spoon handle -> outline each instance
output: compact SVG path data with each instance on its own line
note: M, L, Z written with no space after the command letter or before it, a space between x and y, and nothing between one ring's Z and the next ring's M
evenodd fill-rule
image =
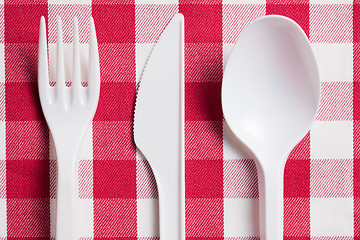
M260 225L260 234L261 240L283 240L283 168L275 166L265 166L259 167L258 165L259 192L259 203ZM276 161L269 161L272 159L268 159L270 164Z

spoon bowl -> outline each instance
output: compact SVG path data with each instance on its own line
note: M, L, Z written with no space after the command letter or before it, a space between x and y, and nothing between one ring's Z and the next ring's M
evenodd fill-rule
M317 64L307 37L299 25L289 18L276 15L269 15L252 22L241 34L234 47L225 69L222 87L222 106L225 119L231 130L253 153L256 158L259 182L260 214L260 236L262 240L278 240L283 238L283 174L286 158L295 145L306 135L314 121L318 109L320 96L320 83Z

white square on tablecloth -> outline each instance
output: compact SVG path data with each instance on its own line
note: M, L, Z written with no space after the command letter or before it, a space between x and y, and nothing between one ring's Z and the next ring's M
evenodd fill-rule
M353 82L353 43L312 43L311 46L314 52L318 65L320 76L320 80L323 82Z
M237 159L232 160L224 160L223 167L223 184L224 186L223 190L224 198L257 198L259 193L258 192L258 184L257 169L254 160L250 159L243 159L241 160Z
M93 199L79 199L78 206L78 210L79 216L78 220L79 220L78 224L79 228L79 236L82 237L86 237L90 238L94 236L93 231L94 227L93 218Z
M7 216L6 203L6 199L0 199L0 238L5 237L3 238L7 237Z
M310 163L310 196L317 198L347 198L353 196L353 159L313 159Z
M353 28L353 8L352 4L310 4L309 13L309 36L310 42L329 43L351 43L353 40L352 28Z
M353 2L353 0L310 0L310 4L328 4L326 5L333 4L352 4Z
M177 4L180 2L177 0L135 0L135 4L154 4L152 5L158 4L156 5L162 4L160 5L169 4Z
M266 0L242 0L241 3L242 4L266 4ZM221 2L225 5L226 4L239 4L239 1L237 0L224 0Z
M310 154L312 159L351 159L353 156L353 125L352 121L315 121L315 122L310 132Z
M138 83L141 79L144 68L147 61L154 46L154 43L136 43L135 48L136 46L136 80Z
M354 232L353 202L353 198L310 198L310 222L311 236L314 237L319 236L326 237L337 236L342 237L349 236L353 236Z
M229 199L224 199L224 237L259 237L259 214L258 210L259 202L257 198L233 198Z
M158 199L138 199L137 202L137 223L138 237L159 237L159 224L158 226L159 218L159 212Z
M90 0L48 0L48 4L50 5L51 4L59 4L66 5L70 4L74 5L77 4L75 5L82 4L91 4L92 1Z

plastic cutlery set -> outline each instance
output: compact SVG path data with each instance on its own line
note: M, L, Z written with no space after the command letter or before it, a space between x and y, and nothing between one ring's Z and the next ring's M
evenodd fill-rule
M301 28L291 19L275 15L270 15L259 19L250 24L241 34L233 49L224 73L222 92L222 101L224 117L233 133L246 145L256 158L259 180L260 216L260 239L275 240L282 239L283 184L282 179L286 157L309 130L317 112L320 96L320 83L317 65L308 40ZM150 164L155 177L159 195L159 204L160 238L167 240L185 240L184 114L184 17L180 14L176 14L160 36L153 49L144 69L137 95L134 119L134 140L138 148ZM44 115L54 140L57 156L58 173L57 182L57 200L56 239L61 240L77 239L76 212L77 170L80 146L86 129L94 116L99 98L100 86L100 67L94 22L90 18L90 46L89 50L88 87L81 86L80 63L77 19L74 20L73 43L73 76L70 88L65 85L64 61L61 19L58 19L57 40L57 68L56 83L54 87L49 85L45 20L42 17L40 27L38 77L39 94Z

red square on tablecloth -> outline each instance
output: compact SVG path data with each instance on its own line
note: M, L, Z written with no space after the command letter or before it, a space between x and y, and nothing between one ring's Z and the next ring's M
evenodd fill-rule
M92 14L96 27L97 39L99 43L135 43L135 5L131 4L92 4Z
M353 13L352 4L310 4L310 42L333 43L351 43L353 40L352 28L353 26Z
M284 198L284 236L295 236L294 240L298 237L310 237L310 198ZM285 238L291 240L294 238Z
M190 121L185 123L186 127L185 128L185 155L186 159L193 160L206 160L217 160L222 159L223 154L222 141L222 122L214 121L208 121L210 122L202 121L197 122L195 121Z
M95 160L128 160L135 161L136 155L135 145L133 139L132 122L128 121L97 121L93 123L93 155Z
M222 82L223 66L223 49L221 43L186 43L185 46L185 67L185 76L187 82Z
M135 81L133 82L102 82L100 90L100 99L98 104L97 111L94 117L94 121L133 121L135 99L136 97L136 85Z
M288 198L293 197L310 197L310 159L304 159L298 160L289 158L286 163L284 171L284 197Z
M20 199L33 198L48 198L50 193L49 165L49 161L41 160L13 160L11 161L7 161L6 166L7 193L7 198L16 198Z
M48 160L49 156L49 132L45 122L35 121L8 121L6 124L6 160Z
M356 157L355 155L354 164L354 170L353 175L354 173L353 179L354 186L353 184L354 199L355 198L359 198L360 200L360 160L357 155ZM359 205L359 211L358 213L360 218L360 203ZM360 227L359 229L359 237L360 235ZM360 220L359 222L359 228L360 226ZM358 128L355 130L358 130L359 132ZM359 125L356 126L359 127ZM358 138L357 141L359 140ZM359 147L358 145L357 147Z
M5 4L4 10L5 12L4 16L5 22L5 43L37 43L39 38L39 32L40 20L41 16L45 16L47 19L48 8L48 4Z
M25 0L27 1L21 0L4 0L3 2L6 4L25 4L29 5L34 4L46 4L49 2L46 0Z
M186 188L185 192L186 194L186 198L223 198L223 160L187 160L185 163L185 178Z
M284 235L288 237L292 236L297 237L310 237L310 198L301 198L295 197L297 198L284 198ZM289 240L291 239L293 238L289 238ZM296 239L298 238L294 238L294 240Z
M353 81L353 119L356 120L360 120L360 83L359 81L355 81L354 83Z
M5 94L6 117L6 121L43 121L44 117L41 108L39 99L37 83L35 82L5 82L5 88L6 96Z
M233 159L229 160L225 160L223 164L224 172L224 198L258 198L259 195L258 190L258 180L257 169L254 160L248 159Z
M267 3L276 4L309 4L310 0L267 0Z
M178 11L178 5L172 4L136 4L135 6L136 22L135 26L136 30L135 29L136 34L135 38L137 43L154 43L172 18Z
M93 180L94 184L93 189L94 198L103 198L101 199L111 198L136 199L136 161L124 161L102 160L93 160Z
M182 4L222 4L222 1L220 0L205 0L207 1L201 0L180 0L179 3Z
M353 82L321 82L321 95L320 104L316 120L321 121L351 121L353 117Z
M353 6L353 42L355 43L359 43L360 41L360 5L359 1L353 1L357 3L354 3ZM357 56L359 56L358 54Z
M355 197L354 195L354 220L355 218L354 225L354 239L360 239L360 220L359 222L360 216L360 200L359 195L358 193ZM357 166L359 166L358 163ZM358 180L360 179L355 179Z
M218 239L215 237L219 237L219 239L223 239L224 229L224 203L222 198L193 198L184 200L186 201L185 225L186 237L192 239L196 239L197 236L200 239L208 239L205 237L211 237L211 239Z
M185 121L222 121L221 93L221 82L185 82Z
M50 199L7 199L7 239L49 239L50 233Z
M285 16L290 18L297 22L302 28L306 34L307 35L309 36L309 3L293 4L294 3L288 4L275 4L272 2L268 2L266 5L266 14L276 14Z
M56 194L57 188L56 183L57 185L57 160L50 160L49 162L49 166L50 184L50 198L56 198Z
M101 70L101 82L136 82L136 77L135 48L135 44L133 43L124 44L120 43L102 43L98 45L99 49L99 54Z
M235 43L244 28L250 23L254 20L265 15L266 9L266 4L227 4L223 6L223 43Z
M356 82L360 82L360 44L358 42L354 42L353 45L353 81ZM359 13L360 11L360 6L359 8ZM359 25L360 27L360 24ZM360 42L360 39L359 40Z
M17 43L13 44L5 44L5 66L6 64L5 73L5 82L37 82L37 65L38 57L37 59L38 53L38 44L26 43Z
M185 19L185 41L188 43L222 43L222 6L218 4L179 4L179 12L183 14Z
M135 4L135 0L92 0L92 4Z
M111 199L94 199L94 239L98 240L103 239L136 239L137 233L137 213L136 215L137 208L136 199L118 199L115 198Z
M284 236L283 240L311 240L311 237L309 236L302 237L300 236L301 237L295 236Z

